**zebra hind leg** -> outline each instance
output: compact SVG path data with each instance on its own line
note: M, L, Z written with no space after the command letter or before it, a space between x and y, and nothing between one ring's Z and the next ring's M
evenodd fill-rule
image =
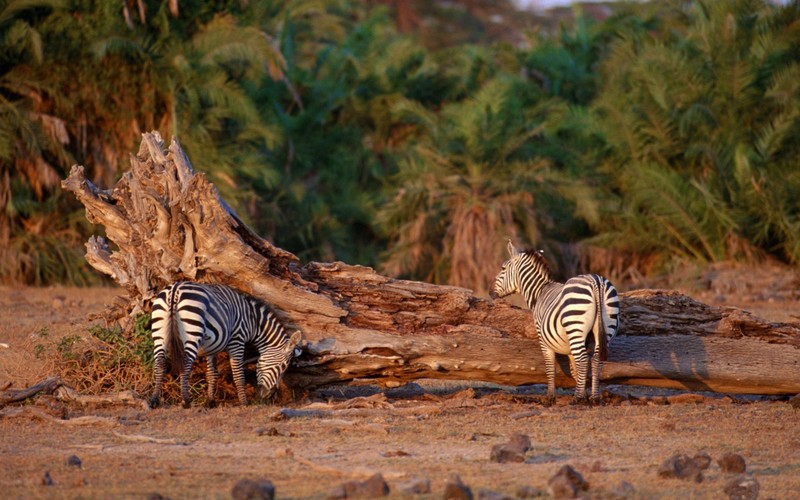
M160 401L163 383L163 379L166 368L166 360L163 351L161 351L155 356L154 365L154 376L155 380L154 385L154 389L149 401L149 405L151 409L156 408L160 405Z
M602 362L600 358L599 352L595 352L592 358L592 381L591 396L590 400L592 404L602 405L602 399L599 388L600 384L600 378L602 367Z
M216 354L211 354L206 357L206 368L207 396L207 400L205 406L208 408L212 408L216 406L215 397L218 379L218 371L216 361Z
M583 405L588 404L586 392L586 382L588 367L588 362L585 351L574 356L576 372L575 377L576 385L575 394L570 404L578 404Z
M187 409L191 407L191 399L189 389L189 380L193 363L194 361L193 357L187 355L180 377L181 381L181 394L183 407Z

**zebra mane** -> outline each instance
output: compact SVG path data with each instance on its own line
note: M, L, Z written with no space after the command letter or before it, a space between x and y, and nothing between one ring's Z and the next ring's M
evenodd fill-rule
M532 248L528 248L520 252L521 253L531 258L536 266L541 272L548 280L551 276L550 270L548 262L544 256L543 251Z

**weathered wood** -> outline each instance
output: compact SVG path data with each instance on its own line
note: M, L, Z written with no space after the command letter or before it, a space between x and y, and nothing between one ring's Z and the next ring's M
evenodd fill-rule
M292 386L312 387L335 382L370 381L391 386L422 378L480 380L512 385L545 382L544 366L530 312L501 301L490 302L463 288L394 279L377 274L369 268L341 263L310 263L301 266L297 257L262 240L237 217L202 173L195 173L177 141L173 140L166 152L158 133L144 134L140 152L131 158L131 168L110 192L102 191L85 179L82 167L75 166L62 186L75 194L86 207L88 220L105 227L108 239L118 248L112 251L104 238L93 238L87 245L87 261L125 287L131 299L116 312L121 319L148 309L150 300L164 284L181 279L224 283L267 301L288 326L302 330L307 349L286 377ZM643 290L622 294L621 335L611 344L611 356L602 376L606 381L744 393L800 393L800 324L771 324L738 309L713 307L671 291ZM562 376L558 382L562 386L572 382Z
M63 383L59 377L49 377L29 387L22 389L11 389L0 391L0 407L9 403L23 401L40 393L49 394L53 394Z

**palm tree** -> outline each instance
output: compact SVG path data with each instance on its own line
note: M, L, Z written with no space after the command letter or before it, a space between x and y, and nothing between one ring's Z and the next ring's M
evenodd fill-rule
M406 276L473 288L478 293L485 292L496 269L492 264L501 262L506 238L545 245L543 233L549 222L546 214L536 209L538 195L568 180L549 167L549 162L536 156L536 139L546 129L546 117L558 104L540 98L537 88L515 78L498 77L483 85L479 91L462 102L447 104L439 114L417 105L403 104L393 111L418 127L417 143L410 145L406 157L400 162L394 195L379 212L381 225L392 240L382 268L391 275Z
M765 251L794 262L800 262L800 213L794 200L800 192L797 158L800 151L800 93L797 85L800 38L794 27L800 17L798 1L781 6L758 0L734 0L722 2L699 1L670 10L661 29L652 34L623 36L602 66L603 87L593 109L606 125L605 132L613 153L604 167L616 180L616 188L621 195L622 216L609 225L605 237L628 249L703 262L746 257Z

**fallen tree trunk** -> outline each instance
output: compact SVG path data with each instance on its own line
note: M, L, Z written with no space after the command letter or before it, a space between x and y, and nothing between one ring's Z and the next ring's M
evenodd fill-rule
M478 298L468 289L387 278L366 267L338 263L299 263L295 255L273 246L253 233L225 203L203 173L195 173L177 141L173 140L167 151L158 133L147 133L128 171L111 191L100 190L85 178L82 166L75 166L62 185L85 205L88 220L105 228L107 237L117 248L112 250L104 238L92 237L87 245L87 261L123 286L129 295L108 313L124 321L148 309L152 297L167 283L182 279L226 284L267 301L288 326L303 331L306 350L286 378L291 385L308 388L331 383L367 380L391 386L422 378L478 380L514 385L545 382L544 366L530 312L508 304ZM674 292L643 290L622 295L622 324L619 337L615 339L602 377L609 382L742 393L791 394L800 392L800 324L771 324L738 309L711 307ZM570 384L573 380L560 376L559 384Z

